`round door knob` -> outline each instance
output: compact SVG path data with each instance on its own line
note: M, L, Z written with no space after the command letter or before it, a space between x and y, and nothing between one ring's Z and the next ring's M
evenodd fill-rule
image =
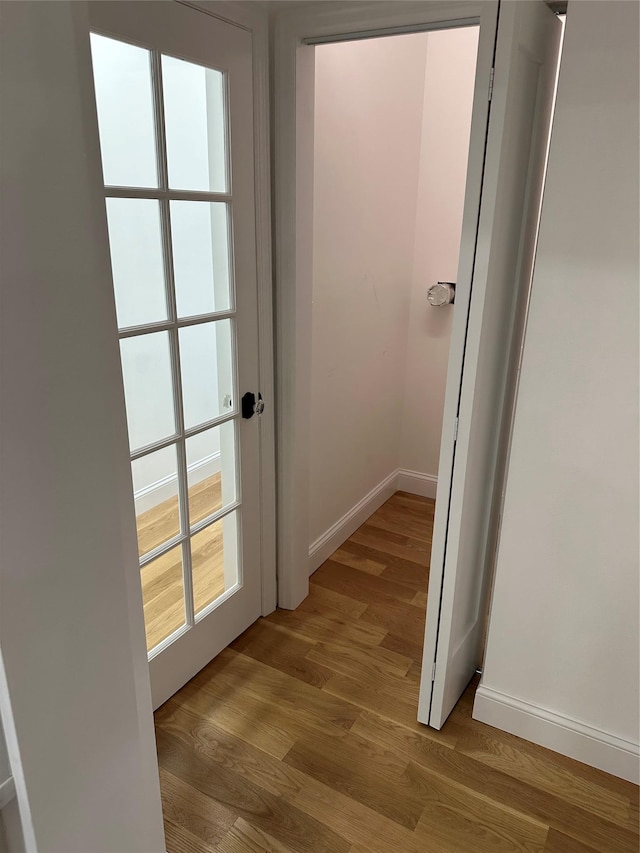
M455 283L447 282L437 282L437 284L431 286L427 292L427 300L432 306L437 307L453 303L455 296Z

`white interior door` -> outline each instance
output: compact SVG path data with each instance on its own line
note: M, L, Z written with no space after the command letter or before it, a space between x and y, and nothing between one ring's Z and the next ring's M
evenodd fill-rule
M501 487L498 478L503 412L510 383L509 367L523 301L530 277L556 71L561 24L542 0L500 3L479 219L477 207L465 204L454 326L446 393L418 719L440 729L480 662L497 517L494 490ZM473 102L472 139L485 139L486 101L490 80L478 81L480 98ZM475 176L470 167L467 190ZM463 300L470 300L467 316Z
M115 298L129 436L147 642L154 707L162 703L258 617L261 609L259 470L259 431L256 417L243 419L240 396L249 390L258 396L258 343L251 33L176 2L93 2L89 4L92 55Z

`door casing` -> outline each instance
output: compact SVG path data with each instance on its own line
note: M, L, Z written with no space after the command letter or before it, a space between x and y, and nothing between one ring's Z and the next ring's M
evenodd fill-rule
M276 371L278 379L277 425L277 458L278 506L277 529L278 574L278 605L294 610L308 594L309 534L308 490L309 426L309 393L311 364L314 119L314 68L313 43L477 25L480 29L474 100L474 116L479 117L471 135L464 222L478 221L467 213L471 209L479 212L489 103L488 94L494 50L498 8L497 0L482 2L441 2L397 0L393 2L327 4L277 13L274 37L274 154L276 315ZM453 325L447 382L460 387L466 326L466 322ZM450 481L453 459L453 436L457 411L445 405L442 430L443 442L450 438L449 470L440 469L438 477ZM469 294L457 290L455 311L469 313ZM463 233L461 240L474 243L476 236ZM461 271L471 279L471 269ZM465 259L471 267L472 257Z

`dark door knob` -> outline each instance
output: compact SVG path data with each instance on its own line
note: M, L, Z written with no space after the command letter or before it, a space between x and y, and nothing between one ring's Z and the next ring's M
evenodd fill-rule
M241 408L242 418L246 419L250 419L253 417L255 410L256 398L254 392L246 392L243 396L241 402Z

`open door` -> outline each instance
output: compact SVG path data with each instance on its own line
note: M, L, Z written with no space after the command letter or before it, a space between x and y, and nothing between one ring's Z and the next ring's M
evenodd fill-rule
M503 414L513 380L511 365L518 343L534 255L536 218L539 210L562 24L542 0L500 3L493 73L488 85L489 119L485 137L487 105L483 91L475 94L471 146L486 138L480 212L474 204L465 204L457 293L444 414L418 720L440 729L473 675L481 657L489 584L498 518ZM477 178L470 162L466 193Z
M260 448L259 405L258 291L255 216L252 40L249 31L179 3L91 2L89 10L93 67L117 320L126 407L149 666L154 707L158 707L261 615L262 572L261 559Z

